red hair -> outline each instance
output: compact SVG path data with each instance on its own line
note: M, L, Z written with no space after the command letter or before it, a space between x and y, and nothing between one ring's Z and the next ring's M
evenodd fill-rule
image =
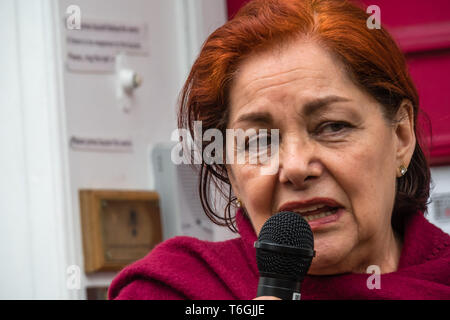
M313 40L335 56L344 65L349 76L361 89L366 91L382 105L384 115L387 121L393 121L402 100L407 98L414 107L414 129L418 137L416 146L407 174L398 180L396 197L393 216L393 224L400 226L402 218L419 210L426 212L430 186L430 171L428 162L422 150L417 130L417 119L420 111L418 94L409 74L404 56L386 29L368 29L367 24L368 14L352 2L344 0L253 0L247 4L229 21L209 36L192 68L181 94L178 124L180 128L188 128L193 136L193 121L202 121L203 130L214 128L221 130L224 135L227 126L229 106L228 102L230 85L241 62L247 57L257 52L303 37ZM205 213L216 224L229 226L235 232L234 219L230 212L230 205L233 200L230 187L227 194L228 202L225 216L216 212L210 201L210 184L219 182L231 185L224 165L202 163L200 170L200 196ZM219 189L223 191L223 184Z

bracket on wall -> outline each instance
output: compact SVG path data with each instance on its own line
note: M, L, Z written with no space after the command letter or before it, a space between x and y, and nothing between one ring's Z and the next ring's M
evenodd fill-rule
M134 99L134 91L142 85L143 79L136 71L128 67L127 68L126 57L125 53L121 53L116 56L115 62L116 84L116 97L120 108L123 112L128 113L130 112Z

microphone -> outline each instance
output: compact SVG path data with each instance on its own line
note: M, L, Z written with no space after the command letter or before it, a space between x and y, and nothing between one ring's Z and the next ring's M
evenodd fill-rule
M300 214L287 211L276 213L266 221L261 230L258 239L255 243L257 264L260 275L257 293L257 297L264 296L274 296L284 300L300 300L301 296L300 290L301 285L315 255L313 234L308 223Z

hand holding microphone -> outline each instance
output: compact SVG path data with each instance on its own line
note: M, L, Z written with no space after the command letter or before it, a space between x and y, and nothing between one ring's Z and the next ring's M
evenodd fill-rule
M257 297L276 297L285 300L300 300L301 295L300 291L302 282L311 264L312 259L315 255L313 234L308 223L299 213L290 212L284 211L276 214L266 221L261 230L258 239L255 243L257 264L260 273L260 277L258 285Z

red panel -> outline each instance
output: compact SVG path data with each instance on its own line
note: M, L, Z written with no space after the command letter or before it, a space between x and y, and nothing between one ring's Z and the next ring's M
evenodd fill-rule
M423 126L425 135L432 133L431 140L430 160L432 165L450 164L450 34L450 0L439 0L427 1L417 0L413 1L409 0L362 0L367 5L375 4L380 7L381 15L381 22L391 33L398 43L402 50L406 55L411 75L418 90L420 99L420 106L424 111L431 121L431 132L428 130L427 126ZM429 136L425 141L430 142ZM424 116L419 123L423 123Z
M390 27L399 27L407 25L412 25L433 23L449 21L450 9L450 0L362 0L361 2L367 6L372 5L378 5L380 8L382 24L389 28Z
M243 5L245 3L249 1L250 0L227 0L227 4L228 16L229 19L232 18Z
M420 104L422 108L428 115L432 124L432 142L431 155L432 163L436 165L441 164L450 163L450 72L450 50L436 52L427 52L414 54L410 54L408 60L411 74L420 94Z

